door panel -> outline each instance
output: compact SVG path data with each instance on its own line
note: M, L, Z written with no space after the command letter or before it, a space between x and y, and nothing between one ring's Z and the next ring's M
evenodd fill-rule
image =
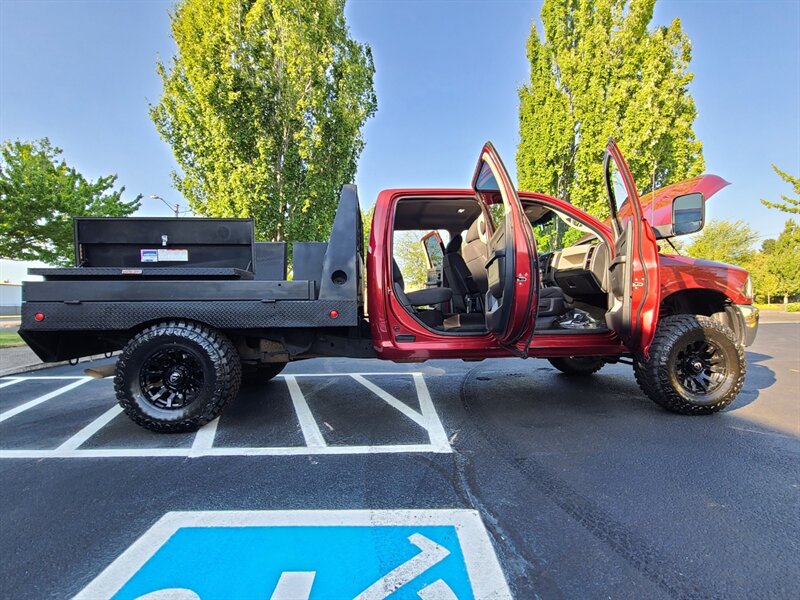
M527 352L532 337L539 283L534 241L531 229L509 175L492 144L488 142L484 145L473 179L472 186L478 197L486 207L486 212L494 216L494 230L488 244L488 258L486 265L490 287L485 299L487 329L505 346L514 346L523 353Z
M657 245L652 229L643 217L639 196L626 163L614 141L609 140L604 164L612 227L615 254L610 264L609 310L606 317L608 327L618 333L630 351L646 355L654 335L658 317L659 295L660 288ZM622 211L617 210L624 204L630 205L630 210Z

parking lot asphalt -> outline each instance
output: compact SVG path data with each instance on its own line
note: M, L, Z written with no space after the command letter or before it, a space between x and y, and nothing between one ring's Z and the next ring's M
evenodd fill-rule
M0 486L0 595L9 598L64 598L77 594L170 511L364 510L470 509L477 511L512 595L517 598L797 598L800 588L800 323L765 323L748 355L748 376L740 397L723 414L691 418L663 412L640 392L627 365L610 365L591 378L571 378L557 373L546 361L490 360L479 363L436 361L415 365L339 359L312 360L290 365L284 376L259 387L246 387L218 420L195 435L156 435L138 428L116 409L111 380L82 380L85 363L0 379L0 384Z

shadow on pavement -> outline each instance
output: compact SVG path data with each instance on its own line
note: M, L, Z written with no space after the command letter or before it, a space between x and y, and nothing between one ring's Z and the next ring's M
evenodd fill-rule
M774 358L771 356L755 352L746 352L747 366L747 370L744 387L732 404L725 410L728 411L739 409L750 404L758 398L762 390L772 387L776 382L776 377L775 372L763 363Z

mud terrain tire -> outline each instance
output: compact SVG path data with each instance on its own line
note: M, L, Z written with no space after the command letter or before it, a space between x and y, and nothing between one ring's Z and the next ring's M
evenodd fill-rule
M659 323L647 360L640 356L634 358L634 371L637 382L645 394L655 403L672 412L689 415L702 415L715 413L727 407L736 397L743 386L746 370L746 362L743 348L737 343L735 335L728 327L708 317L699 315L677 315L663 318Z
M232 343L221 333L203 325L187 321L169 321L150 326L133 337L124 348L118 359L114 385L117 399L124 412L137 424L154 432L167 433L194 431L218 416L228 402L238 394L241 380L241 367L239 357Z

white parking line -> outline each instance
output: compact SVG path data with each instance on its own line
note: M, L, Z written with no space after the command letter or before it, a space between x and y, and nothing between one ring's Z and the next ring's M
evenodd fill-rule
M36 450L32 449L12 450L0 450L0 459L84 458L164 457L187 457L192 458L214 456L295 456L412 453L451 453L451 448L439 449L429 444L401 444L395 445L331 446L319 447L297 446L275 447L212 447L201 454L193 452L191 448L94 448L70 450Z
M87 376L13 376L9 377L2 377L3 382L7 379L16 379L20 381L33 380L74 380L85 379Z
M378 373L319 373L288 375L280 376L286 383L298 422L306 444L302 446L250 447L213 447L220 418L214 420L198 430L190 447L168 448L82 448L80 447L122 412L118 405L113 406L56 448L47 450L31 449L0 449L0 458L99 458L122 457L180 457L225 456L271 456L336 455L421 452L442 453L452 452L443 427L438 417L422 374L415 372L382 372ZM328 446L298 382L299 377L350 377L426 430L430 443L390 444L380 445ZM419 413L376 384L363 377L376 376L413 377L420 408ZM22 381L45 379L75 379L71 383L0 415L0 422L92 380L90 377L51 377L22 377L1 379L2 384L11 385Z
M421 373L414 373L413 377L421 411L426 421L425 427L428 432L431 443L438 451L447 452L451 452L451 447L441 422L437 414L428 389L423 376Z
M193 441L191 451L191 455L201 455L213 447L213 443L215 438L219 420L219 416L198 430Z
M93 421L59 446L55 451L66 451L75 450L79 447L117 416L123 412L119 405L114 405L102 415Z
M19 414L44 402L60 395L88 382L94 380L90 377L81 377L69 384L47 394L41 396L21 405L0 414L0 423Z
M390 394L367 380L361 375L352 373L351 377L393 407L425 429L427 424L424 417Z
M326 447L327 445L321 432L300 389L294 376L287 375L283 377L287 384L292 402L307 446L311 448L319 448Z
M25 380L22 378L4 378L0 384L0 389L13 385L20 382Z

